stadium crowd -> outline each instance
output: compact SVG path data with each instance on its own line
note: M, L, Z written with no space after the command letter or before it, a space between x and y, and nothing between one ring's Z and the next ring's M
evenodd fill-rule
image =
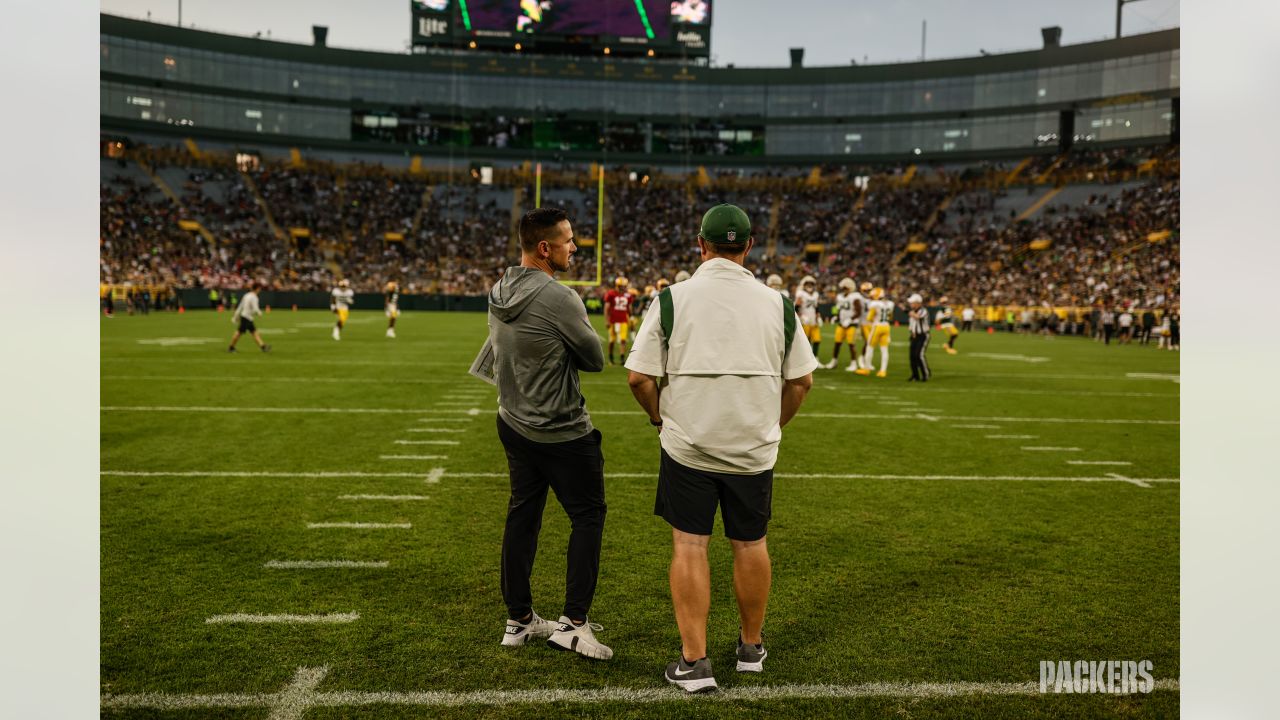
M693 238L701 212L719 202L735 202L753 217L757 248L747 265L761 277L778 272L791 286L809 274L830 294L843 276L875 282L893 296L917 292L966 305L1077 306L1137 304L1162 307L1177 302L1179 287L1179 186L1176 170L1136 180L1126 173L1137 162L1118 150L1053 160L1039 157L1023 177L1067 166L1129 181L1105 186L1082 202L1048 205L1026 221L996 212L998 200L1025 189L989 181L1011 172L1009 164L934 169L932 182L894 182L902 167L864 189L852 179L873 169L822 168L823 183L803 181L810 169L777 170L743 178L727 170L701 183L614 182L607 186L605 276L625 275L641 286L695 268L699 261ZM438 184L375 165L265 164L247 170L185 163L181 152L150 154L151 169L178 168L186 175L173 200L122 160L105 161L100 201L102 284L240 289L255 281L277 290L328 290L339 276L349 278L357 291L376 292L393 279L408 293L484 294L513 256L512 213L532 206L533 187L483 186L473 181ZM596 237L594 182L545 191L544 204L558 204L570 212L579 240ZM578 275L595 277L590 246L579 252ZM179 227L181 220L200 222L200 232Z

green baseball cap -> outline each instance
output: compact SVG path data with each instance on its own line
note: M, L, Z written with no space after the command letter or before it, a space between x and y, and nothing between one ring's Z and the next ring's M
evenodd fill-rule
M746 213L740 208L731 204L721 204L712 208L705 213L702 219L699 235L705 240L714 244L744 244L751 236L751 223Z

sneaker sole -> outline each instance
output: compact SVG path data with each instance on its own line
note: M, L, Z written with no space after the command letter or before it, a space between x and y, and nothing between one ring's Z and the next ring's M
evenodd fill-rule
M696 694L716 692L718 687L714 678L710 678L682 681L666 677L668 682L679 687L685 692L689 694Z
M747 672L758 673L763 671L763 658L761 661L753 662L737 661L736 668L737 672Z

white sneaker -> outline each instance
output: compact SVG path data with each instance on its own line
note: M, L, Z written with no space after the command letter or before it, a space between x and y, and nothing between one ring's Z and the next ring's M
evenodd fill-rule
M526 623L522 623L516 620L508 619L501 645L506 646L523 646L530 638L539 639L549 637L558 627L557 623L541 618L536 612L532 612L530 620Z
M851 362L845 369L845 371L850 372L855 372L860 368L856 362Z
M336 341L340 340L340 331L335 327L333 330L332 335L333 339Z
M558 625L547 641L548 646L559 650L572 651L591 659L606 660L613 658L613 650L597 641L592 630L603 630L602 626L588 621L579 626L574 624L565 616L561 616Z
M387 338L395 338L396 336L395 332L393 328L388 328L386 334Z
M837 360L833 359L821 367L825 369L834 369L836 366L836 361Z

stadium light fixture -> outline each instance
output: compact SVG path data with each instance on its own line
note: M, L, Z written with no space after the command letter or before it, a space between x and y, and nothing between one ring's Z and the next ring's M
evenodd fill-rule
M517 42L516 44L515 42L514 48L517 52L518 51L522 50L522 44Z
M1139 1L1141 0L1117 0L1116 9L1116 37L1118 40L1121 36L1122 18L1122 9L1125 4Z
M603 49L603 54L607 56L611 54L611 50L608 46Z

